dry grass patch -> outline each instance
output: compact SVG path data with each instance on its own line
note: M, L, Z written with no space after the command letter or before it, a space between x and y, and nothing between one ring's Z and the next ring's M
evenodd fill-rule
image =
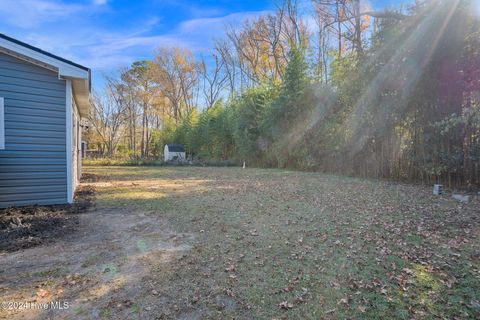
M157 301L149 312L164 318L250 318L326 319L347 318L368 319L379 318L402 319L416 318L433 319L471 318L480 317L480 280L479 199L474 199L470 204L460 204L447 196L433 197L429 188L320 174L273 170L224 168L88 167L89 172L106 176L113 183L100 189L98 206L140 208L150 214L165 217L177 231L194 234L196 241L193 248L184 255L167 263L159 263L144 280L158 292ZM115 183L126 182L127 186L115 187ZM146 192L147 197L141 197L137 192Z

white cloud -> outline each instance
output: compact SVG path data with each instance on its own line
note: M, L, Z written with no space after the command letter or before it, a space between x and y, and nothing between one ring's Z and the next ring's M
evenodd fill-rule
M31 28L46 22L67 18L82 11L85 8L81 5L64 3L57 1L35 0L0 0L0 19L11 25L22 28Z
M237 28L241 27L244 21L263 15L271 13L270 11L256 11L252 12L247 12L235 13L219 17L193 19L182 22L174 32L175 35L183 39L188 39L194 46L190 48L194 51L204 52L210 50L212 46L212 41L214 38L223 37L227 29L231 27L233 28Z
M156 48L164 46L164 47L175 46L188 48L195 53L204 53L212 50L211 40L215 37L223 36L227 25L238 26L244 21L249 18L255 17L270 12L263 11L259 12L251 12L230 14L222 17L195 19L185 21L168 33L157 35L145 35L150 27L158 23L158 19L153 18L145 21L143 26L139 26L137 30L128 32L108 33L96 33L92 43L81 47L86 54L83 62L90 67L104 70L117 67L128 64L139 59L151 57Z
M235 13L224 16L219 17L207 18L203 18L188 20L181 23L179 27L179 31L185 33L190 33L192 32L205 34L206 33L224 32L226 26L230 25L237 26L241 25L245 20L271 13L270 11L257 11L253 12L247 12Z
M128 64L141 58L146 55L151 56L156 48L160 46L172 46L189 47L190 44L178 38L171 36L136 36L121 35L111 38L104 38L98 43L88 46L84 48L87 55L85 63L94 68L104 69L113 68Z
M156 16L144 17L141 23L131 27L117 27L111 30L106 29L98 25L94 20L101 18L100 13L105 13L98 5L108 4L109 0L90 0L85 4L74 4L60 0L0 0L0 25L4 25L2 29L10 35L45 50L92 68L95 74L111 72L120 67L129 65L135 60L151 58L156 48L163 46L176 46L189 48L195 53L206 53L212 51L212 39L223 36L227 25L235 27L240 26L246 19L269 13L265 11L235 13L222 16L206 18L197 18L185 21L165 32L156 33L155 29L160 25L161 19Z

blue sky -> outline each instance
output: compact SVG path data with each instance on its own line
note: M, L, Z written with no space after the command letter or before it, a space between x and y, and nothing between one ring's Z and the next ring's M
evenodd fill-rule
M212 39L222 37L226 25L240 25L246 19L273 11L276 3L272 0L218 1L203 0L199 1L151 0L69 0L0 0L0 32L36 46L89 67L93 70L94 86L100 87L102 75L112 73L136 60L151 58L156 46L177 46L188 47L197 55L208 55L212 48ZM374 8L396 5L409 1L379 0L370 0L369 5ZM310 0L302 0L305 4L309 4Z

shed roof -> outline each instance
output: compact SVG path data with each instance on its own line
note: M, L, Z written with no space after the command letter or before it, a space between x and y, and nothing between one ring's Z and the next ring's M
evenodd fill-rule
M173 144L167 144L167 145L169 152L185 152L184 146L183 145Z

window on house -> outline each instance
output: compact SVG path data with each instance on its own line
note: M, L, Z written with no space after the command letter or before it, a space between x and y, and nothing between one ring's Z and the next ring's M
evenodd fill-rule
M4 98L2 97L0 97L0 150L5 149L5 122L4 103Z

